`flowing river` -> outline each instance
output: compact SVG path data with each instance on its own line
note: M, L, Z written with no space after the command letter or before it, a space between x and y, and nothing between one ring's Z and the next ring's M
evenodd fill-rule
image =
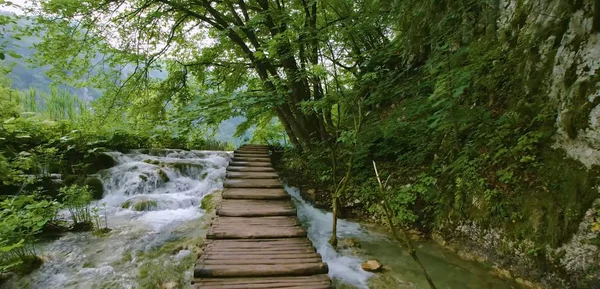
M204 212L199 206L202 198L221 188L231 154L226 152L168 150L140 150L125 154L115 152L110 154L117 162L116 167L98 172L105 190L103 199L92 206L98 206L101 220L105 217L112 232L104 236L91 233L68 233L56 240L40 244L37 248L45 263L41 268L26 276L13 278L3 285L7 288L29 288L33 289L110 288L188 288L192 277L192 269L198 247L206 231L207 221L203 218ZM285 188L291 194L298 209L299 218L306 226L311 240L328 265L337 288L428 288L426 281L422 277L407 252L395 244L384 233L367 229L359 223L342 220L338 223L340 237L353 237L359 239L363 249L354 252L349 249L340 251L333 250L327 243L331 230L331 213L314 208L303 200L295 188ZM512 283L493 277L489 272L490 268L478 263L466 261L432 243L422 242L416 244L423 262L440 288L489 288L498 289L521 288ZM374 274L363 271L359 265L367 259L377 259L390 269L384 273Z

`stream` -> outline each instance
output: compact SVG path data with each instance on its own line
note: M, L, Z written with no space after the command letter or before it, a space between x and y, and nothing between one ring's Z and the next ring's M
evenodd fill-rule
M116 161L117 165L98 174L104 184L104 197L91 206L98 206L101 219L105 217L112 232L104 236L91 233L68 233L58 239L39 244L36 250L45 262L41 268L26 276L14 277L5 284L3 288L57 289L88 288L110 289L131 288L188 288L192 277L192 269L198 247L206 231L207 221L202 217L205 213L200 207L201 199L221 188L231 154L227 152L166 150L137 150L127 154L115 152L109 153ZM329 267L329 274L337 288L428 288L427 283L406 251L390 240L384 231L346 220L339 220L338 234L341 238L354 237L361 241L361 249L353 251L349 249L337 251L330 247L327 242L331 232L331 213L313 207L302 199L297 188L286 187L298 209L298 216L307 228L309 237ZM439 288L488 288L497 289L520 288L509 281L498 279L490 274L490 268L475 262L464 261L454 254L433 243L421 242L416 243L419 255ZM377 259L389 269L382 273L373 274L362 270L360 264L369 259Z

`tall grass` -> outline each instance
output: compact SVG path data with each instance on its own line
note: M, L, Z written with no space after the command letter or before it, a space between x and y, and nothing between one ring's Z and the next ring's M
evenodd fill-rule
M24 111L38 113L48 118L56 121L63 120L76 120L81 114L87 110L87 104L76 95L70 94L66 89L60 89L53 85L48 93L41 92L32 87L31 87L26 95L25 93L20 101Z

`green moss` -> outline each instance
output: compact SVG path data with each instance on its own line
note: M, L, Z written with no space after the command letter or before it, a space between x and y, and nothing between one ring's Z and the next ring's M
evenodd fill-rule
M143 198L134 198L126 201L121 205L122 208L129 209L136 211L149 211L156 208L158 205L157 201L155 200Z
M146 262L141 265L138 270L137 279L140 288L155 289L159 289L164 288L164 284L170 283L174 283L177 288L187 288L188 285L185 279L185 273L194 265L195 257L191 254L175 262L160 262L155 260Z
M158 172L159 177L161 178L164 183L165 181L165 183L170 181L170 179L166 173L166 172L161 169L159 169Z
M147 159L142 162L144 162L150 164L156 165L160 165L160 161L159 160Z
M25 258L21 260L23 262L12 269L12 271L20 275L25 275L29 274L40 267L43 263L43 261L40 257L36 256L26 256Z
M106 227L104 228L100 228L93 231L93 234L96 236L101 237L105 237L109 236L112 229Z
M209 194L209 195L204 196L201 201L200 208L208 212L214 210L215 206L213 198L214 198L213 194Z
M93 197L96 200L102 199L104 191L104 189L102 181L98 178L95 177L91 177L86 179L84 185L88 186Z

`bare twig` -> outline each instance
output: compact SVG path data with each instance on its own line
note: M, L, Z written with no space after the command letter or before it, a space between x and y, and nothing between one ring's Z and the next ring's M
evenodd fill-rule
M385 182L382 182L376 165L375 161L373 161L373 165L376 177L379 187L380 197L382 201L381 203L389 225L393 235L396 240L401 243L404 243L413 259L418 265L421 269L431 288L436 289L432 279L418 257L406 230L402 226L398 226L403 236L399 236L397 228L394 222L389 204L387 200L387 196L385 192L387 184L390 178L389 175Z

